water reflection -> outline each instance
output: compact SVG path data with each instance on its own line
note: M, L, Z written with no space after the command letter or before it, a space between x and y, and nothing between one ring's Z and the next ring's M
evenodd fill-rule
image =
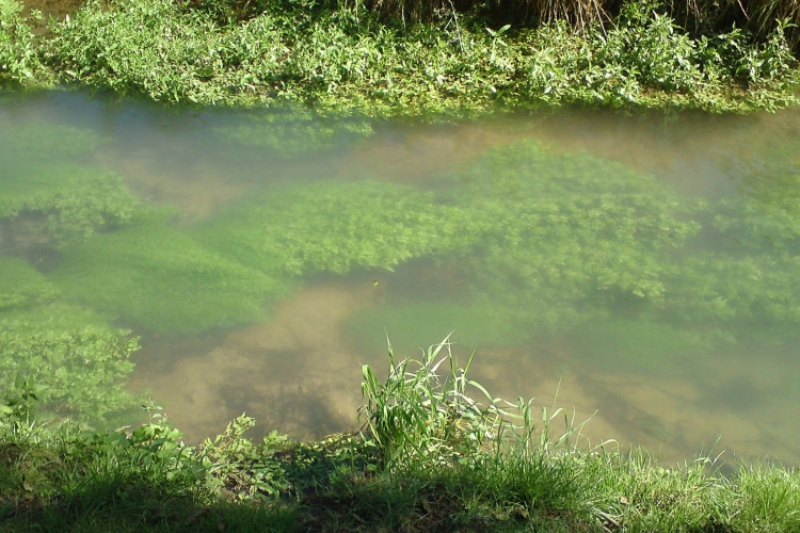
M764 315L763 337L735 330L716 334L679 320L689 296L650 309L601 292L589 303L603 309L566 327L563 316L589 308L583 296L561 309L527 309L536 320L520 325L506 312L511 303L473 297L476 290L492 293L492 277L506 276L499 270L479 276L467 264L488 258L433 248L389 271L365 267L341 276L320 272L292 278L281 298L265 306L265 320L188 335L144 329L117 311L105 318L143 335L142 348L134 357L138 366L126 385L133 392L149 390L191 442L216 433L243 411L257 419L264 433L274 429L299 437L310 437L355 428L362 364L373 364L381 376L386 366L385 337L388 333L399 356L411 355L455 329L456 352L464 359L478 345L474 377L500 397L536 396L541 404L564 407L577 422L592 418L582 433L593 443L614 439L622 444L641 443L669 461L686 459L708 449L749 457L768 456L796 463L800 433L800 397L798 344L773 324L783 311L774 309L776 300L800 298L792 284L763 310L754 299L751 313ZM73 95L55 95L0 103L0 129L6 134L32 122L60 124L93 132L100 140L81 163L114 171L143 206L169 206L178 212L169 229L207 246L193 231L238 202L273 193L289 183L314 191L325 184L366 178L437 192L445 199L434 207L444 226L451 209L466 209L489 195L466 201L453 192L453 173L470 167L489 150L528 138L571 160L581 151L657 177L660 185L685 197L702 197L708 202L741 200L746 193L786 212L786 193L772 200L769 187L797 185L792 149L774 150L798 139L800 114L795 111L746 117L624 117L606 112L567 111L541 116L502 117L473 123L412 125L351 120L345 124L312 116L280 121L270 115L212 111L166 112L148 105L110 104ZM54 243L50 234L30 232L19 216L2 219L2 254L23 257L34 267L60 284L60 262L88 245ZM748 227L767 227L737 216L733 206L722 214L697 215L704 228L681 252L666 256L677 262L732 249L718 227L727 217ZM791 272L795 219L770 215L790 243L779 250L759 242L742 244L735 252L754 256L768 273ZM211 271L202 258L177 269L180 259L163 252L162 264L200 280ZM746 282L740 288L722 281L720 291L730 302L746 293ZM791 170L768 178L764 152ZM466 243L473 218L454 219ZM290 277L279 264L264 274L281 282ZM124 231L113 225L93 228L101 235ZM558 326L547 330L541 323L558 312ZM97 307L88 297L78 302L104 311L119 302ZM565 275L566 267L555 265L551 280ZM306 222L300 217L291 224L292 231ZM508 296L519 299L525 284ZM679 224L693 215L674 215ZM591 247L576 238L574 246ZM254 270L260 266L236 259ZM693 272L708 273L700 264ZM263 239L245 244L263 246Z

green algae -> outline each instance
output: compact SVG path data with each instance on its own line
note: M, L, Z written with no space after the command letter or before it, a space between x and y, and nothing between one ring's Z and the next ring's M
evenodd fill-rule
M109 327L98 315L86 309L74 306L54 303L0 313L0 387L10 391L17 375L32 379L37 384L45 387L37 396L51 416L69 417L90 423L101 421L114 413L130 409L137 400L123 389L122 381L134 368L128 357L138 348L138 340L129 336L129 332Z
M437 205L433 195L402 186L370 181L316 183L299 186L276 187L262 197L230 211L199 227L192 235L199 241L242 263L266 272L279 272L297 275L314 272L345 273L358 268L380 268L389 269L412 258L442 254L467 246L476 238L467 215L463 210L450 206Z
M225 258L201 246L182 231L170 226L164 213L147 211L138 214L129 226L116 231L97 235L83 243L77 243L63 249L58 268L50 277L63 292L66 299L88 306L111 317L157 332L193 332L261 319L264 315L264 303L273 300L287 290L287 282L268 277L262 273Z

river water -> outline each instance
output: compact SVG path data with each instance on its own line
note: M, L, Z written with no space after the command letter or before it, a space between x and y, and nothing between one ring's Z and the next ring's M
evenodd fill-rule
M669 463L712 452L728 459L769 457L795 464L800 456L800 246L800 134L800 112L722 117L702 115L627 117L609 112L572 109L459 121L376 121L273 112L175 109L68 93L0 97L0 139L24 139L0 146L0 161L12 161L0 177L0 215L5 215L0 253L23 260L57 288L59 297L141 337L133 372L122 380L131 393L147 392L192 443L219 432L242 411L258 419L259 428L307 438L356 428L362 364L372 364L380 377L388 367L387 335L397 356L413 356L452 332L453 350L462 361L475 349L472 377L502 398L535 397L535 405L562 407L576 423L588 420L581 433L592 444L612 439L624 446L641 444ZM14 181L27 165L41 174L61 165L122 179L118 188L81 182L78 197L98 196L82 211L66 200L16 212L8 206L23 193ZM110 213L123 193L132 199L133 218L100 223L62 238L26 230L25 220L60 209L80 229L90 226L106 189Z

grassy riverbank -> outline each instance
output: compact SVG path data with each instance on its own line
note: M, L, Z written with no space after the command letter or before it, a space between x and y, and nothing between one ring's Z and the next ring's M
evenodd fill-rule
M392 363L388 380L378 381L369 367L364 368L362 433L335 436L315 442L292 442L274 433L258 443L242 435L255 422L243 416L231 423L225 433L194 448L182 444L180 434L151 409L151 422L137 429L123 428L112 433L82 434L70 425L43 427L31 419L37 387L21 378L2 408L0 451L0 531L162 532L367 531L617 531L788 532L800 529L800 472L773 465L738 465L729 476L720 475L716 461L704 458L676 468L663 467L642 451L623 452L611 444L590 448L580 440L580 424L563 430L564 412L543 410L539 416L529 403L507 404L492 397L456 367L446 345L436 345L418 361ZM470 393L484 398L479 404L469 397Z
M618 13L606 12L604 25L587 23L578 31L564 19L531 27L524 17L500 27L481 14L442 13L428 22L400 24L363 7L332 7L312 2L265 2L247 18L226 3L182 5L171 0L89 2L67 19L52 22L46 35L33 37L30 20L22 17L14 0L2 0L3 22L0 34L0 80L29 87L65 83L131 94L143 94L160 102L175 103L312 106L323 112L342 111L381 115L413 115L427 113L471 113L489 110L572 103L633 109L655 108L669 110L701 109L718 113L772 110L797 103L795 93L800 77L787 34L793 28L774 21L764 26L760 40L740 29L712 32L683 30L658 3L626 2Z

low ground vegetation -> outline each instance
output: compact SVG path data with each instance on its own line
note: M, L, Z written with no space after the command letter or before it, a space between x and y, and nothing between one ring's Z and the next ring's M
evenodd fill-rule
M177 103L311 106L318 110L386 116L437 113L473 113L490 109L529 107L570 103L628 108L701 109L715 112L773 110L795 103L794 91L800 78L792 51L791 18L771 19L759 40L740 26L717 32L687 31L656 2L628 2L605 24L586 22L579 31L568 23L574 16L542 18L549 23L531 27L521 19L498 27L479 15L452 14L428 22L403 25L384 20L360 4L347 9L309 2L269 2L247 17L221 15L218 11L226 3L180 4L170 0L88 2L70 18L51 22L47 35L34 39L30 20L22 17L14 0L2 0L4 19L0 35L0 77L5 81L34 87L62 82L132 94L144 94L160 102Z
M663 467L643 451L623 451L611 443L590 447L580 439L581 426L567 423L565 431L555 431L565 413L544 409L539 417L530 402L504 403L467 377L471 359L464 369L457 367L446 340L424 352L419 360L392 361L386 381L378 380L370 367L364 367L362 426L360 433L333 436L313 442L293 442L274 433L256 443L244 435L255 422L244 415L232 422L223 434L191 448L152 404L147 406L151 421L138 428L125 427L109 433L82 433L72 424L45 426L35 420L35 406L39 392L31 381L21 379L7 392L0 411L0 531L256 532L273 531L610 531L786 532L800 529L800 472L774 465L737 465L729 476L722 476L716 459L705 457L678 467Z

